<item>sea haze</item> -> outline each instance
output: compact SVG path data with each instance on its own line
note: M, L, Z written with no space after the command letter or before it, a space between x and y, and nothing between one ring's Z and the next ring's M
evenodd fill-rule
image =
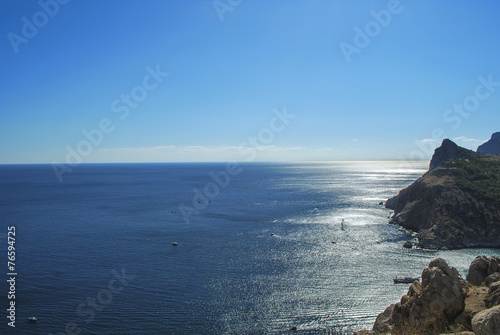
M226 164L120 164L80 165L60 183L49 165L0 165L2 227L0 245L3 255L7 250L7 226L16 226L16 329L7 326L6 311L8 305L6 281L2 284L2 319L0 333L41 334L94 334L281 334L296 326L298 334L345 334L364 328L371 328L376 316L406 293L409 285L393 285L393 276L418 276L432 258L443 257L464 275L472 259L479 254L498 255L498 251L481 249L450 251L407 250L401 247L410 234L387 223L391 212L379 204L421 176L427 169L427 163L381 162L338 162L334 163L270 164L241 164L239 173L231 176L216 193L211 175L227 169ZM29 324L27 317L34 315L39 322ZM215 192L204 200L205 189Z

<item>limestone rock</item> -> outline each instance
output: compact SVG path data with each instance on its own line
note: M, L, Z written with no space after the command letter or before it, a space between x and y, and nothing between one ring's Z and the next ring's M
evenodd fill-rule
M411 284L409 289L408 294L410 297L414 297L420 295L422 290L422 285L419 281L415 281L415 282Z
M397 304L393 304L391 305L385 309L385 311L378 315L372 330L377 333L390 331L390 330L394 324L393 319L394 310Z
M489 288L488 293L487 306L490 307L496 306L500 305L500 282L496 282L492 284L491 284Z
M449 267L443 259L439 258L432 261L429 265L422 273L422 285L421 302L426 308L422 309L421 318L424 319L423 324L424 328L429 328L430 326L442 323L450 323L464 310L465 304L464 300L465 296L465 292L463 292L463 284L457 270Z
M373 330L377 332L390 331L392 327L397 327L405 324L413 326L425 331L439 325L444 325L451 324L464 309L465 301L466 285L455 268L450 268L446 262L442 258L437 258L429 263L429 267L423 270L422 275L422 283L414 282L410 287L407 295L403 296L399 303L391 305L381 314L377 318Z
M476 335L487 335L500 334L500 305L492 308L485 310L475 315L472 321L472 326L473 330Z
M487 276L484 281L484 284L489 287L492 284L498 282L500 282L500 272L496 272Z
M477 335L484 334L500 334L500 257L477 256L470 265L468 275L469 285L461 278L457 270L447 264L445 260L438 258L431 261L428 267L423 270L421 282L416 281L411 284L406 295L402 296L400 302L393 304L377 317L373 330L377 334L385 332L413 334L436 334L447 329L474 329ZM462 335L469 334L462 331Z
M466 278L468 282L474 285L479 286L483 284L489 286L490 284L499 280L500 272L500 257L495 257L477 256L470 265L468 273Z
M469 268L468 275L467 273L466 280L470 283L474 285L480 286L485 279L488 275L488 270L489 264L488 260L486 256L477 256L472 262Z
M489 259L488 274L491 274L496 272L500 272L500 257L490 257Z

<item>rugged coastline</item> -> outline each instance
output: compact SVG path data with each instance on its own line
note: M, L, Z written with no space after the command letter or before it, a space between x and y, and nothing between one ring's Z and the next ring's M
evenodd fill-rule
M415 232L419 247L433 249L453 249L479 247L500 248L500 157L497 152L500 141L500 133L495 133L489 141L479 147L477 152L460 147L450 140L446 138L440 147L436 149L429 166L429 170L420 178L386 202L385 207L395 210L390 222ZM372 330L361 330L354 335L387 334L447 334L480 335L500 334L500 257L477 256L470 265L466 280L442 258L433 259L421 274L422 282L414 281L400 301L391 305L377 317ZM412 243L406 242L404 247L412 247Z
M395 211L390 223L398 225L417 233L418 247L433 249L453 249L477 247L500 248L500 156L480 153L460 147L450 140L445 139L440 147L436 149L430 164L428 172L405 189L401 190L397 196L387 200L386 207Z

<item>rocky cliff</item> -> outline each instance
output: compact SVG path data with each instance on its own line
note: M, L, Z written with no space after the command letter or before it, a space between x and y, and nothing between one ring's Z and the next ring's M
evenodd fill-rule
M500 132L498 132L493 134L490 140L483 144L478 147L477 152L482 153L489 154L500 155Z
M440 147L436 149L429 167L429 171L407 188L400 191L398 195L386 201L386 207L395 210L391 222L417 232L419 246L434 249L450 249L474 247L489 247L500 248L500 156L477 153L458 146L452 141L445 139Z
M463 280L456 269L448 265L445 260L439 258L432 260L422 273L422 283L416 281L411 284L407 294L403 296L399 302L391 305L382 313L378 316L372 331L361 331L356 334L439 334L444 333L485 335L500 334L500 258L479 256L471 263L467 277L467 282Z

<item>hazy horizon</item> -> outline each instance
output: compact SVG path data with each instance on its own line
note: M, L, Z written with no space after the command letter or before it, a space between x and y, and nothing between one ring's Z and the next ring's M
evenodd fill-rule
M257 161L174 161L170 162L162 161L153 161L135 162L131 161L111 162L84 162L77 164L79 165L112 164L199 164L225 164L229 163L244 164L312 164L357 163L371 163L396 162L412 164L413 163L425 163L429 161L425 160L410 160L406 161L398 160L359 160L351 161L347 160L313 161L261 161L255 160ZM53 165L53 163L0 163L0 165Z

